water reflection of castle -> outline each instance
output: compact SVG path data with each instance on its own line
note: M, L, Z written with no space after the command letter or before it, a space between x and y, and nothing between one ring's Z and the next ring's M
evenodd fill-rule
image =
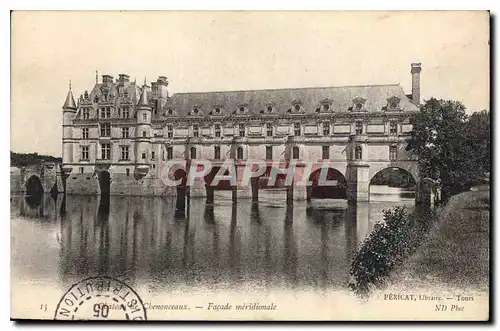
M360 242L373 228L374 218L381 210L373 210L373 206L367 203L354 205L342 204L332 208L312 207L306 203L283 207L245 202L234 204L225 200L215 205L206 205L204 199L192 199L185 217L176 217L173 199L148 198L77 196L71 195L54 199L44 196L38 206L28 205L24 199L17 200L21 216L58 222L60 227L60 274L65 279L81 278L85 275L105 274L126 279L131 283L145 278L162 287L177 284L218 284L251 281L262 285L271 284L308 284L318 286L341 284L345 280L351 259Z

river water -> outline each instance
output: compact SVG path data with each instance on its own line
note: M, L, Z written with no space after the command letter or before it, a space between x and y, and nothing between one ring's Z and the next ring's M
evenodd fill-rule
M289 290L302 289L316 291L346 291L349 267L354 254L363 240L372 230L375 223L383 220L383 210L404 205L414 208L414 193L382 186L372 186L371 202L352 205L343 200L314 200L310 202L296 202L293 207L285 207L286 195L284 191L262 190L259 203L253 205L250 200L241 200L233 205L230 191L216 192L214 206L205 206L205 199L191 199L187 215L180 217L174 215L175 198L119 197L111 196L109 200L94 196L59 196L56 200L46 194L40 201L32 201L22 196L11 196L11 275L14 301L21 300L19 294L59 296L74 283L86 277L102 275L118 278L133 287L141 289L148 300L166 295L180 295L188 290L194 293L216 293L223 291L249 289L261 293L277 289ZM39 307L24 307L29 311Z

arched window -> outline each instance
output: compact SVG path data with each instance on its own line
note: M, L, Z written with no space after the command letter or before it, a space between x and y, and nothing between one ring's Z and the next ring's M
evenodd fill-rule
M236 159L241 160L243 159L243 149L242 147L238 147L237 150L237 155Z
M299 159L299 149L296 145L294 148L293 146L292 153L292 158L295 159Z
M362 158L362 150L361 146L356 146L355 149L355 159L357 160L361 160Z
M191 147L190 152L191 159L196 159L196 149L195 147Z

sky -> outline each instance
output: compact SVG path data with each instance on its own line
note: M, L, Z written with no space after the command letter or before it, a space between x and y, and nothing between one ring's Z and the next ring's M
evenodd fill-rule
M91 90L95 82L96 69L100 75L126 73L139 82L156 80L158 76L168 76L170 93L205 91L401 83L407 94L411 92L410 62L422 62L421 100L433 97L462 101L470 112L488 108L490 104L489 17L486 11L468 12L419 11L385 12L280 11L258 12L195 12L98 12L86 11L32 12L14 11L11 17L11 150L61 156L62 122L62 106L71 80L75 99L86 90Z

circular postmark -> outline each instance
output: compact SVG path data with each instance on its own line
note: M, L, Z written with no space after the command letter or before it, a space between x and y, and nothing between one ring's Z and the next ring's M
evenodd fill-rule
M54 319L60 320L147 320L146 310L141 299L134 290L124 283L113 278L102 276L97 277L90 277L72 285L68 291L61 298L56 308Z

